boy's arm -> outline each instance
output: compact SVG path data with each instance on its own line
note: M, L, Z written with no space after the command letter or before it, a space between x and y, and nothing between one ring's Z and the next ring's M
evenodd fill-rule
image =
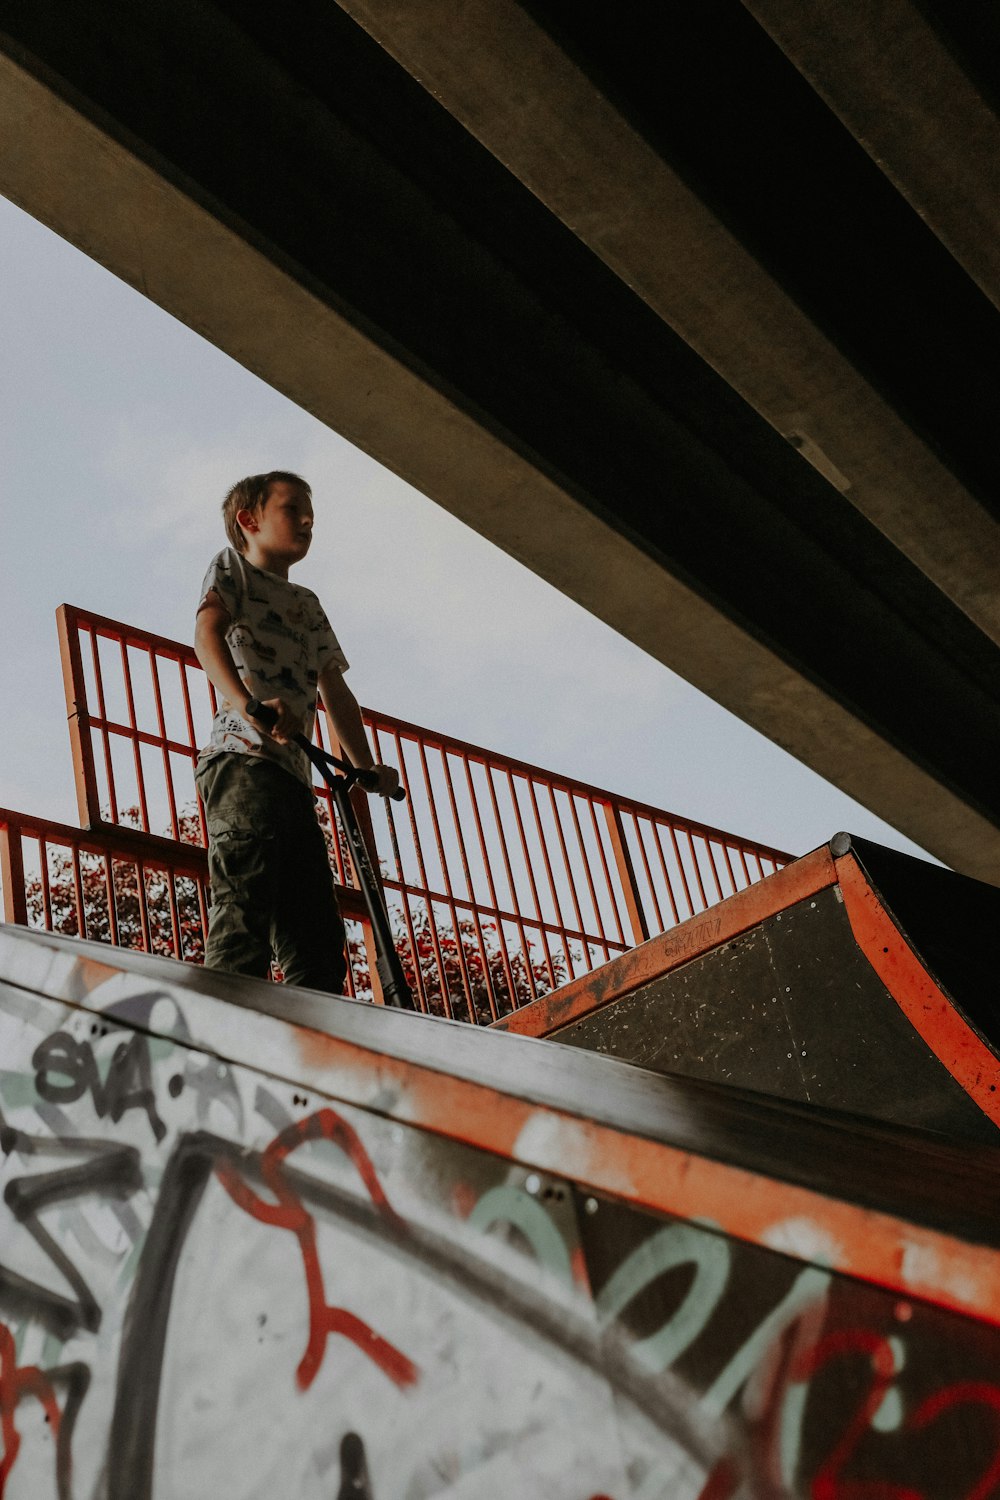
M216 690L245 718L246 705L252 695L240 677L226 638L231 622L230 614L214 591L209 591L196 616L194 647L197 658ZM280 698L266 701L279 717L270 734L277 742L287 744L303 727L301 721Z
M392 766L376 765L373 758L358 703L339 668L330 665L319 675L319 691L334 731L351 764L360 769L375 769L378 773L377 793L389 797L399 786L398 772Z

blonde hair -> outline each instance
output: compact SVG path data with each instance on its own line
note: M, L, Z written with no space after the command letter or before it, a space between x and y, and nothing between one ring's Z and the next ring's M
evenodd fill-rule
M300 487L311 497L312 492L309 484L298 475L287 471L271 471L267 473L247 477L237 482L227 494L222 506L222 510L227 537L236 551L242 554L246 552L246 538L236 518L239 511L244 510L255 512L262 510L269 496L272 485L276 483L288 483Z

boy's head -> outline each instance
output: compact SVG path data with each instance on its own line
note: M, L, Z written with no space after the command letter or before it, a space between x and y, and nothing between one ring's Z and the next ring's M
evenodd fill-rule
M245 555L247 548L246 535L237 519L239 514L245 511L258 516L262 514L274 486L278 484L290 485L302 490L311 497L311 486L297 474L285 471L272 471L267 473L247 477L235 484L225 498L222 508L227 537L236 551Z

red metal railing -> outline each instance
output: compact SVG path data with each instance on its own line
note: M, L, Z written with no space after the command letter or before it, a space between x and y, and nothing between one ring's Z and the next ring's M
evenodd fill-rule
M195 962L202 962L208 910L207 856L203 847L145 834L125 826L107 825L94 829L82 829L0 808L0 877L5 921ZM351 993L355 995L354 974L366 972L360 897L351 889L339 893L348 931L348 951L352 960Z
M126 829L84 830L0 808L0 848L5 920L194 961L201 961L207 910L207 864L204 851L166 840L151 841Z
M422 1009L486 1023L754 882L787 863L788 855L367 709L363 715L378 758L397 766L409 798L404 804L358 802L370 848L378 859L398 942ZM204 845L205 834L191 775L199 744L206 742L216 698L189 646L65 605L58 620L81 822L109 837L143 837L154 845ZM345 914L360 914L342 838L329 837ZM354 986L359 995L370 992L372 970L355 942ZM327 788L317 788L330 829L336 822ZM323 744L330 727L317 715L317 739Z

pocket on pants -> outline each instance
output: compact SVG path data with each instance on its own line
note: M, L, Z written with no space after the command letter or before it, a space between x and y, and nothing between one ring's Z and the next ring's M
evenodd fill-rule
M275 858L274 840L244 828L224 827L212 833L209 849L209 868L213 902L219 904L230 900L261 899Z

